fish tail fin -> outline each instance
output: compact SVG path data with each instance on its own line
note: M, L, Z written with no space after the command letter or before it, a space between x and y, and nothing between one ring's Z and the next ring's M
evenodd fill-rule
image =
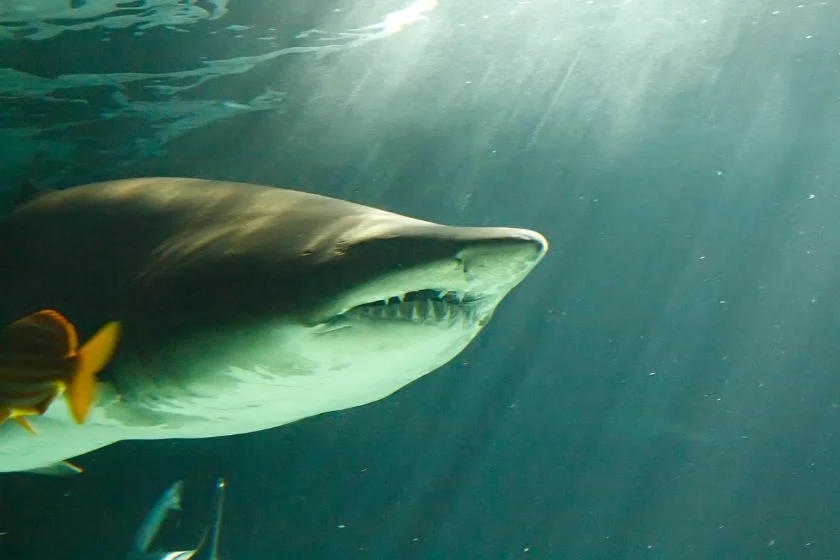
M6 422L5 421L10 419L13 420L21 426L27 431L33 435L37 435L37 433L25 416L15 414L15 410L3 409L0 412L0 425Z
M14 421L15 421L28 432L33 435L37 435L36 431L29 421L23 416L14 417Z
M84 422L94 397L96 381L96 376L107 364L113 355L120 337L121 329L121 322L108 322L78 351L76 371L67 386L66 393L72 415L75 421L80 424Z

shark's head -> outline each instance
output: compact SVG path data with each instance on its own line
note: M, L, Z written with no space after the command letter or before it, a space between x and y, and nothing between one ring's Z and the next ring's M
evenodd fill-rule
M322 263L329 281L318 288L323 297L310 300L312 304L299 317L304 329L300 348L311 348L313 361L333 367L346 367L351 377L360 378L380 372L402 384L439 367L461 352L488 321L506 294L525 278L546 252L546 243L543 237L531 231L497 228L457 228L427 224L402 224L392 228L375 228L376 236L367 232L342 246L342 259Z
M150 410L165 413L174 426L173 415L186 417L214 415L256 426L272 426L322 412L347 408L377 400L444 364L461 352L486 324L505 295L528 275L547 251L546 239L533 231L505 228L463 228L438 225L334 200L340 206L289 215L286 219L274 219L189 235L166 248L138 285L136 319L124 321L127 358L116 380L124 399Z

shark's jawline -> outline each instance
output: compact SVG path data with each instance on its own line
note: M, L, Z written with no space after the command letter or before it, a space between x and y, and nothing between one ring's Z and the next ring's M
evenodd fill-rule
M111 319L123 322L123 336L111 369L103 375L98 398L84 427L74 426L63 404L57 401L44 416L33 419L38 438L8 425L0 426L0 471L26 470L51 464L121 440L208 437L262 430L310 416L379 400L453 359L481 331L507 293L526 277L548 250L546 240L534 231L506 228L465 228L440 225L322 196L268 187L192 179L148 178L89 185L46 194L28 202L0 221L0 324L7 324L33 310L55 307L76 324L82 337Z
M449 319L460 316L468 318L477 312L476 302L480 301L481 297L442 289L424 289L389 296L383 299L357 305L340 313L335 319L351 316L390 321L438 321L444 324Z

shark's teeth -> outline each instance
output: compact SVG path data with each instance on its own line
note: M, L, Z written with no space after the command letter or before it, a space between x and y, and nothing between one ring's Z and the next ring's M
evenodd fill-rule
M475 310L468 303L477 299L451 291L443 290L423 290L398 295L357 306L345 312L344 316L353 316L397 322L410 322L434 324L450 323L458 319L468 319L473 315Z

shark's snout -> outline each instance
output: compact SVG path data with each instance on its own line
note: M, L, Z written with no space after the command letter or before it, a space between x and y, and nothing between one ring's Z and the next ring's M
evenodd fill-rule
M439 252L434 258L424 258L412 263L410 251L387 273L369 282L365 282L348 291L338 308L326 317L327 331L333 331L337 325L347 326L349 322L377 323L391 325L406 324L447 329L459 328L470 331L484 325L505 295L525 278L547 252L547 242L543 236L533 231L507 228L447 228L459 241L452 243L439 243L433 236L439 232L432 229L430 237L416 236L419 246L429 242L438 244Z
M498 228L498 233L477 243L471 244L458 252L457 259L462 265L468 284L469 291L499 300L514 287L521 282L540 261L547 251L548 243L541 234L528 230Z
M469 246L459 252L457 258L462 262L466 272L470 274L476 274L483 270L493 269L492 275L527 273L541 260L547 251L548 242L541 234L528 230L504 230L497 238L491 238L481 243Z

